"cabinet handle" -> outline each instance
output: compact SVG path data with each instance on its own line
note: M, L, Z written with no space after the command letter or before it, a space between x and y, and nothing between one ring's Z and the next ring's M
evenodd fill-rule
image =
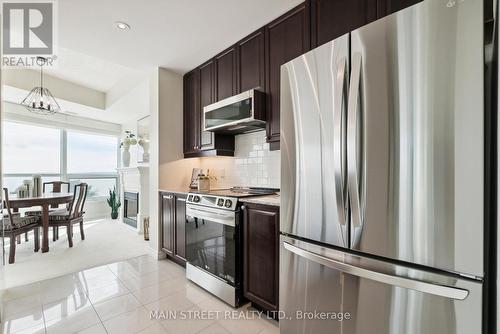
M167 195L169 196L164 196L164 198L169 200L173 199L173 196L171 195Z
M242 205L241 208L241 210L244 210L242 211L246 210L246 206L244 205Z

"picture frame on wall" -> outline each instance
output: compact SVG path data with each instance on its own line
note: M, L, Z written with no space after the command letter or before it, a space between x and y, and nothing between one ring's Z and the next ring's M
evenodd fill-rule
M149 115L142 118L137 121L137 140L138 144L137 155L137 159L138 163L148 163L150 159L149 146L150 148L150 115Z

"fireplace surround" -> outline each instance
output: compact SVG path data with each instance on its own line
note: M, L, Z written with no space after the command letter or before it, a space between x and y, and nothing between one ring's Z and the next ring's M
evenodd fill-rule
M143 220L149 216L149 168L146 166L138 166L136 167L118 168L120 183L120 195L122 205L120 209L120 217L122 222L134 229L141 234L143 233Z
M124 199L123 218L123 222L135 228L137 228L139 208L139 192L124 192Z

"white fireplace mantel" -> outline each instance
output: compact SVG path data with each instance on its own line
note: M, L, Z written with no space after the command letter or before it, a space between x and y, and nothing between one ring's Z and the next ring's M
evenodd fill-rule
M123 222L124 194L124 192L135 192L139 193L139 204L137 220L137 233L143 233L143 219L149 215L149 166L138 166L136 167L131 167L119 168L117 169L119 176L120 188L120 200L122 204L120 211L120 218Z

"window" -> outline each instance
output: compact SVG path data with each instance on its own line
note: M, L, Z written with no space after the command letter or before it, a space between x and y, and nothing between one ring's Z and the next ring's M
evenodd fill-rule
M117 146L117 138L115 137L93 134L67 131L67 168L69 174L82 173L100 173L104 172L110 173L116 173L118 155Z
M9 174L56 174L60 173L60 159L61 155L60 148L60 130L36 126L9 122L5 122L3 129L4 133L3 138L3 151L4 173Z
M32 180L32 176L30 175L26 175L28 176L4 176L3 181L3 187L6 187L9 191L11 193L15 193L19 186L23 185L24 181L27 180L31 181ZM58 180L62 179L58 176L44 176L46 175L42 176L42 182L60 181Z
M116 178L100 178L86 179L81 178L77 179L70 179L70 186L72 190L76 184L83 182L88 184L88 190L87 197L109 196L109 189L113 189L116 185Z
M4 174L3 185L12 193L27 180L31 180L34 174L42 175L42 182L46 182L58 180L70 180L72 192L75 183L86 182L89 186L88 198L97 198L107 196L108 190L117 186L118 149L118 137L114 136L44 127L28 124L5 121L3 125L3 170Z

